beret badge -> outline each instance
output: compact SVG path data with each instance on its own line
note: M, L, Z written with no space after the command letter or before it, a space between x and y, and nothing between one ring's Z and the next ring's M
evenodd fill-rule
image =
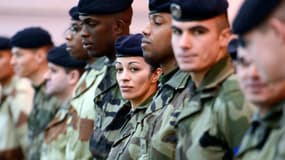
M177 4L171 4L171 7L170 8L172 16L176 19L180 19L182 15L182 11L180 6Z

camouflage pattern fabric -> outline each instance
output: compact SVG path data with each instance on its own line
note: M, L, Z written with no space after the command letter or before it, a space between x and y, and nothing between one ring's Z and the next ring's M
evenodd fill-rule
M94 126L94 121L96 116L93 99L94 99L94 90L96 90L106 71L106 67L104 63L106 59L104 56L95 60L95 62L91 65L86 67L85 71L78 82L74 92L73 97L71 101L71 107L69 112L70 116L67 121L68 125L67 130L67 137L68 137L66 149L66 160L75 160L82 159L86 160L88 159L92 159L92 155L89 151L89 139L92 133Z
M34 91L29 81L18 77L14 76L8 84L2 88L1 94L0 111L0 126L1 130L0 139L1 139L0 144L0 160L20 160L25 159L25 156L27 156L28 148L28 141L27 137L28 133L28 116L32 107L32 103Z
M53 119L59 107L59 101L55 98L51 96L48 96L45 92L45 83L43 83L39 86L34 86L35 91L35 95L33 101L33 106L32 110L28 119L28 135L30 142L29 156L29 160L38 160L40 159L41 147L44 139L43 132L47 126L49 122Z
M119 116L124 118L121 121L125 120L125 123L121 129L119 138L116 139L112 147L108 157L108 160L115 160L113 159L120 160L135 160L139 158L140 149L141 148L136 145L132 144L137 144L140 140L138 133L139 133L140 129L137 128L140 126L141 121L145 114L145 112L148 107L152 101L152 96L141 105L134 109L133 109L128 113L121 116ZM114 122L118 122L118 116L114 117ZM119 113L122 109L118 112Z
M64 160L66 156L65 155L67 140L67 133L66 135L67 129L67 120L69 119L70 115L69 116L70 101L68 101L61 105L54 118L48 125L44 132L44 142L42 146L41 159L42 160L56 160L56 159L60 160Z
M90 141L89 148L90 146L90 151L95 159L106 159L113 143L119 134L120 128L122 126L109 126L119 110L127 103L123 99L119 87L116 80L116 71L114 66L110 61L106 62L107 67L107 71L104 77L98 86L95 91L95 96L94 101L96 114L95 125Z
M178 139L176 153L176 159L179 160L191 159L200 160L222 160L220 159L228 160L233 159L233 153L239 146L242 138L249 125L249 120L251 115L251 111L242 94L235 76L233 74L233 69L229 57L225 57L216 64L210 69L201 83L200 87L196 88L193 81L190 85L190 97L186 99L186 101L177 121L177 135Z
M255 160L259 159L266 160L280 160L285 159L285 120L285 101L283 101L277 105L273 107L271 111L266 113L262 118L258 112L254 114L251 125L243 139L239 152L236 159L243 160Z

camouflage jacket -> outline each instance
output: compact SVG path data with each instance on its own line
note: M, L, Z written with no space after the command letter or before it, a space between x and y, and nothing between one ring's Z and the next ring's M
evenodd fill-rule
M52 120L56 113L60 103L57 99L51 96L48 96L45 92L45 83L43 83L39 86L34 86L35 92L35 93L33 101L33 106L32 110L28 119L28 135L30 142L29 156L29 160L39 160L40 158L41 146L43 142L44 137L43 136L43 132L47 126L50 121Z
M26 80L20 78L15 75L11 80L9 84L5 86L3 86L1 94L0 111L0 126L1 130L0 139L1 139L0 144L0 160L20 160L25 159L23 154L27 154L28 148L28 141L27 137L28 133L28 116L32 107L32 101L34 92L30 82Z
M73 97L71 101L71 107L69 111L71 115L68 120L67 137L68 137L66 149L66 159L69 160L88 159L92 159L92 155L89 151L89 139L92 133L94 125L95 113L93 98L94 98L94 91L98 86L99 83L102 79L106 71L106 68L104 64L105 56L100 58L96 59L94 63L86 67L86 71L83 74L78 82L74 92Z
M41 159L42 160L56 160L56 159L60 160L64 160L65 158L65 153L67 141L67 134L66 136L67 128L67 120L69 120L70 116L68 113L69 111L70 105L70 101L68 101L61 105L54 118L48 125L44 132L44 142L42 146Z
M237 159L248 160L255 160L259 159L266 160L280 160L285 159L285 105L284 107L285 101L284 101L279 104L273 107L271 111L267 113L262 117L257 113L254 114L251 125L244 137L238 154Z
M176 159L181 160L189 159L200 160L217 160L226 159L228 160L233 159L233 151L239 147L242 138L249 125L249 120L251 115L251 111L241 92L237 81L233 73L233 69L229 57L226 57L221 60L210 69L202 81L200 87L196 88L193 81L190 85L190 97L185 100L184 106L177 120L177 135L178 139L176 151Z
M95 126L92 135L90 139L90 143L89 147L92 154L95 159L106 159L113 143L119 134L120 126L108 126L111 122L120 108L124 106L125 102L122 98L120 90L116 80L116 71L114 65L109 62L106 62L107 70L102 80L98 86L95 91L95 96L94 100L96 113Z
M140 139L138 134L140 129L137 128L140 126L141 121L144 116L146 110L152 101L152 95L147 101L140 106L130 111L129 109L129 113L121 115L122 114L116 114L119 115L114 118L114 122L118 123L118 119L122 119L121 121L125 120L126 121L120 131L120 135L119 137L114 143L108 157L108 160L134 160L138 159L140 151L140 148L135 145L131 144L135 144L140 141ZM122 107L118 113L123 109ZM123 116L123 119L119 118Z
M150 129L149 127L149 132L151 132L147 138L151 140L149 143L150 147L150 160L159 160L163 159L166 160L170 160L175 159L176 139L177 139L176 134L176 130L175 126L177 118L180 113L182 105L181 104L185 98L189 97L189 91L188 87L190 80L190 74L179 71L178 70L169 81L162 86L164 91L158 98L157 96L152 106L153 110L151 110L149 117L145 118L145 126L147 125L152 126L151 119L152 116L155 123Z

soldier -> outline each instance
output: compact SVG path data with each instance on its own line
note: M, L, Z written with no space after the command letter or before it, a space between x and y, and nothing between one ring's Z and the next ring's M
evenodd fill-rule
M187 72L182 72L178 67L176 62L171 44L171 24L170 1L151 0L149 2L149 22L143 30L144 37L142 41L142 46L145 59L151 63L157 63L161 66L163 73L159 81L159 89L145 115L141 123L140 138L139 144L141 148L140 159L151 159L155 160L166 159L175 159L176 135L176 130L174 126L177 117L180 113L180 104L184 98L188 97L189 90L187 88L190 77ZM136 140L137 136L132 139Z
M52 160L58 159L62 160L65 159L65 152L67 141L67 134L66 136L67 128L67 121L70 116L68 113L70 106L70 101L72 97L73 91L75 87L86 64L84 61L76 60L70 56L66 49L66 45L64 44L60 46L52 48L48 53L47 58L49 63L48 64L49 69L45 76L46 82L46 91L48 95L52 95L59 99L61 105L52 121L48 125L44 132L44 143L42 147L41 160Z
M171 5L171 10L173 19L172 24L172 44L177 62L181 70L188 72L191 76L190 88L190 97L186 99L183 104L184 106L179 116L176 124L177 128L177 137L178 139L176 151L176 158L181 159L210 160L233 159L233 155L239 147L241 139L249 125L249 120L251 113L250 108L245 101L233 72L234 72L229 56L227 54L227 46L231 36L227 14L228 2L225 0L195 0L191 1L183 0L174 0Z
M95 97L93 89L93 95L88 97L90 100L94 100L95 106L95 113L91 117L95 119L93 135L90 139L90 150L94 157L100 159L106 158L113 142L119 131L119 126L105 130L107 126L111 121L117 112L124 103L115 78L115 69L112 64L115 58L114 42L117 37L129 34L129 26L131 22L132 12L131 4L133 0L80 0L78 4L79 17L82 25L81 34L83 42L83 46L87 51L89 55L96 58L96 62L99 62L94 66L101 68L100 72L101 74L96 79L95 84L96 82ZM86 142L90 135L85 133L87 121L82 121L83 126L79 126L82 130L82 134L78 137ZM77 137L71 141L78 141Z
M161 71L158 64L154 65L149 64L145 61L143 57L143 53L141 48L141 44L142 34L134 34L136 35L124 36L117 39L115 44L116 54L116 61L117 79L123 98L127 99L131 105L131 110L127 107L119 110L117 115L113 121L110 125L117 125L120 123L124 123L123 127L120 130L120 136L114 143L108 157L109 160L118 160L137 159L134 157L138 157L139 148L133 148L129 145L135 142L131 142L130 138L137 134L137 130L138 124L143 116L147 108L152 101L152 96L156 93L158 81Z
M269 84L264 83L261 79L259 72L256 67L251 57L244 48L238 46L238 51L237 56L234 60L240 85L242 90L249 101L257 107L258 111L253 115L251 125L244 137L236 159L252 160L259 159L266 160L270 160L280 158L285 159L284 154L280 155L276 154L279 146L277 145L281 134L285 135L284 134L284 124L281 122L282 118L282 113L284 109L282 105L278 104L282 102L285 96L285 82L284 80L276 82ZM284 152L284 148L280 148Z
M233 31L240 36L241 44L253 58L252 59L259 69L261 77L268 83L280 80L285 78L285 66L283 60L285 57L284 49L285 51L285 46L283 38L285 34L285 24L284 22L285 16L284 12L285 8L285 0L274 0L263 2L264 1L254 0L252 1L245 1L239 11L233 23ZM274 56L271 54L274 53Z
M14 66L16 73L22 77L25 77L31 80L35 91L35 94L33 100L33 107L28 119L28 135L30 143L29 155L28 156L30 160L36 160L40 159L40 153L41 145L43 141L43 132L54 115L58 106L58 102L54 97L50 96L45 93L45 84L44 75L48 69L46 56L48 51L53 45L50 34L45 30L39 27L30 27L22 30L16 33L11 39L12 50L13 56L11 62Z
M78 82L73 93L71 102L70 113L72 116L69 117L67 129L67 138L66 155L66 159L70 160L75 159L92 159L92 155L89 151L89 145L88 141L92 133L94 124L94 118L95 112L93 99L94 97L94 91L98 85L97 79L102 79L103 74L105 69L103 68L104 58L99 58L97 59L88 55L87 51L83 48L82 43L82 39L80 34L81 30L78 9L76 5L69 10L69 14L71 18L71 22L70 26L65 33L65 37L67 44L67 49L72 57L77 59L87 61L87 66L85 67L85 71Z
M1 91L0 110L0 127L1 131L0 138L1 139L0 146L0 160L24 160L28 149L27 142L25 142L27 136L28 130L27 121L30 110L32 106L33 89L29 81L25 79L21 78L14 74L13 66L10 63L12 56L11 50L10 39L6 37L0 37L0 69L1 67L0 76L0 83L2 87Z
M268 88L269 98L263 100L263 105L257 105L259 111L253 116L253 120L249 129L243 140L238 156L241 159L256 159L261 158L265 160L270 159L285 159L285 151L284 146L285 142L284 103L285 96L284 93L284 82L283 61L279 61L284 57L284 41L282 40L284 36L284 8L285 4L283 0L277 0L262 2L255 0L250 1L246 1L243 3L239 12L233 23L233 29L240 37L240 45L238 50L240 55L248 65L242 70L240 69L241 74L250 68L257 67L257 73L260 73L261 80L267 84ZM240 60L237 61L241 66L245 66ZM252 8L255 12L251 12ZM254 64L250 64L251 60Z

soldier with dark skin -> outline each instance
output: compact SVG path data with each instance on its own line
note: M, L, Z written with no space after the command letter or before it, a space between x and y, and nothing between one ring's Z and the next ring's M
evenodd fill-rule
M263 94L268 96L259 99L255 98L255 102L259 102L257 106L258 109L252 118L252 122L250 127L243 139L242 144L237 156L237 159L244 159L248 160L255 159L261 159L268 160L274 159L278 160L285 159L285 151L284 147L285 141L285 130L284 115L285 109L284 104L285 100L284 87L284 63L283 59L285 54L284 51L285 44L284 43L284 19L285 1L283 0L262 1L256 0L249 1L245 1L242 5L233 23L233 30L239 37L238 57L236 61L239 65L238 71L240 76L247 74L249 76L259 79L265 85L266 89ZM255 92L256 93L262 93L264 92Z
M0 160L22 160L26 159L28 146L26 141L28 132L28 118L30 111L32 107L33 91L31 84L27 79L21 78L14 73L13 67L10 62L12 58L10 39L6 37L0 36L0 81L1 89L0 96L1 94L0 107L0 127L1 131L0 138L1 139L0 146Z
M28 119L28 136L30 143L28 158L30 160L36 160L40 159L40 151L43 140L43 132L52 118L53 118L59 106L58 100L55 98L46 94L45 91L45 84L44 75L48 69L48 63L46 58L48 50L53 47L53 43L50 34L45 30L39 27L29 27L17 32L11 39L12 50L13 56L11 61L17 74L21 76L30 79L35 90L35 94L33 100L33 107Z
M75 88L72 96L71 103L72 107L69 108L71 116L68 120L67 135L66 159L90 159L93 157L89 151L89 143L88 141L92 132L94 124L94 116L95 112L93 99L94 91L97 86L96 79L101 76L103 72L101 71L102 67L100 60L96 62L96 58L89 56L87 52L83 47L82 42L82 38L80 34L82 28L81 23L79 19L79 13L76 5L69 10L69 14L71 19L70 27L66 30L65 35L66 42L67 46L67 50L72 57L79 60L83 60L87 62L84 73L80 78Z
M95 57L98 64L94 67L100 67L101 75L96 78L96 88L93 92L93 95L88 98L94 100L94 106L95 112L92 117L94 118L94 127L92 135L90 139L90 151L95 159L103 159L107 158L109 152L112 144L119 133L120 126L116 126L115 128L107 128L108 124L112 121L118 110L124 105L124 101L122 97L116 80L115 69L113 63L115 59L115 49L114 44L116 39L120 36L129 34L129 27L131 23L132 13L132 0L80 0L78 4L79 17L82 25L81 33L83 46L91 57Z
M177 132L177 136L176 159L214 160L229 159L233 159L234 154L238 151L241 140L249 125L249 120L252 112L241 91L237 80L234 74L234 70L230 58L227 54L227 47L231 37L231 33L227 16L228 1L224 0L194 0L190 1L184 0L173 0L171 6L172 15L173 19L172 24L172 44L177 62L181 70L188 72L192 78L189 86L190 96L183 101L184 106L176 122Z
M139 158L156 160L163 159L175 159L176 135L176 130L174 126L176 120L180 112L180 108L182 100L187 97L189 92L187 87L190 77L186 72L183 72L178 68L171 44L171 22L172 22L170 10L170 1L149 0L149 22L143 30L144 37L142 41L142 47L146 61L160 64L163 73L159 81L159 89L141 122L140 141L141 153Z

